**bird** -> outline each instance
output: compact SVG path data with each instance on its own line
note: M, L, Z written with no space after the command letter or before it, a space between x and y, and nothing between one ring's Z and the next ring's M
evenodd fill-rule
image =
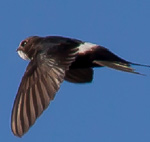
M29 60L29 63L23 76L15 99L12 111L11 120L11 130L15 136L22 137L30 128L36 121L37 119L49 105L54 98L56 94L59 89L61 84L64 80L73 83L88 83L92 82L93 78L94 68L103 67L107 67L122 71L136 74L143 75L135 70L131 65L150 67L149 65L145 65L141 64L133 63L123 59L116 55L106 48L102 46L88 42L85 42L77 39L60 36L48 36L44 37L36 36L30 36L20 42L19 47L16 49L20 57L25 60Z

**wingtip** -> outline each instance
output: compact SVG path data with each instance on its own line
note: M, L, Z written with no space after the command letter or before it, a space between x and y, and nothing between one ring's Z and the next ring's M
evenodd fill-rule
M128 64L119 62L105 61L101 61L97 60L99 61L95 60L93 63L95 63L101 66L104 66L118 70L131 73L140 75L145 76L146 76L146 75L136 71L137 70L133 68L129 65L136 65L141 66L150 67L150 66L146 65L131 63L129 62Z
M150 65L141 64L129 62L130 66L131 65L139 66L146 67L150 68Z

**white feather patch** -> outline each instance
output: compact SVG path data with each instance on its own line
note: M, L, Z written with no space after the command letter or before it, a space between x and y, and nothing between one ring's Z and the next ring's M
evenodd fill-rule
M86 42L82 44L78 47L79 49L79 54L84 54L88 51L93 51L94 48L98 46L98 45L92 43Z
M18 49L18 53L21 58L25 60L31 60L29 58L23 51L19 50Z

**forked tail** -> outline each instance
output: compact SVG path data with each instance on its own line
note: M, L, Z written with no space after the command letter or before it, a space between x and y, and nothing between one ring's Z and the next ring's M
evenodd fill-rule
M92 62L101 66L104 66L118 70L126 72L128 72L141 75L145 75L146 74L142 74L136 71L135 70L135 69L130 66L133 65L146 67L150 67L150 65L146 65L134 63L130 62L126 63L114 61L105 61L95 60Z

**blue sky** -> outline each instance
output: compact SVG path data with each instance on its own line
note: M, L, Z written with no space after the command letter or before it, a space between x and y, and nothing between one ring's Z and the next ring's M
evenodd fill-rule
M16 50L20 41L29 36L34 35L44 36L49 35L59 35L76 38L85 41L96 43L104 46L123 58L137 63L150 64L150 17L150 1L148 0L88 0L59 0L51 1L45 0L19 1L21 0L9 1L5 0L0 3L0 39L1 77L0 82L1 86L0 103L0 141L23 142L29 142L34 141L39 142L44 141L59 142L63 141L68 142L92 142L128 142L150 142L150 68L138 68L140 72L147 74L147 76L142 76L121 72L106 68L95 69L94 79L91 84L78 85L65 82L63 83L54 100L49 107L37 121L33 127L21 139L14 136L11 131L10 126L11 111L18 87L28 62L23 60L17 55Z

